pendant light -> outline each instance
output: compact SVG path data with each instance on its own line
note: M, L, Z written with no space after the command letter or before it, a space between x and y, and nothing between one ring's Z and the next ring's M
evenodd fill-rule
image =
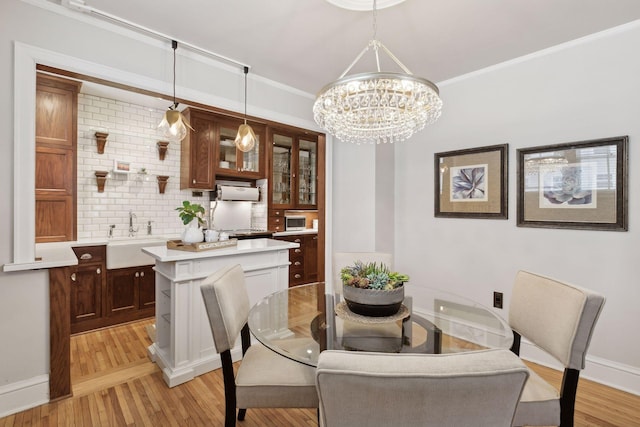
M244 124L240 124L237 135L235 139L235 144L238 149L243 152L247 152L251 151L254 147L256 143L256 136L253 130L247 123L247 75L250 67L244 66Z
M176 51L178 43L174 40L172 40L173 58L173 103L165 113L161 122L158 127L163 136L169 139L180 141L187 135L187 127L192 130L193 129L181 112L177 110L178 104L176 101L175 91L176 85Z
M413 75L376 37L376 0L373 0L373 38L342 75L335 81L326 85L319 93L313 107L314 119L322 128L342 141L359 144L364 143L390 143L404 141L427 125L435 122L441 115L442 103L437 86L428 80ZM378 71L350 75L346 75L370 48L374 51ZM386 53L404 72L381 72L379 57L380 51Z

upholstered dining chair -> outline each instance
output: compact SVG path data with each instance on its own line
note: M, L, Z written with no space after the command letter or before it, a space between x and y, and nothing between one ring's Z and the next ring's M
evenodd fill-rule
M237 417L239 421L244 419L247 408L318 408L318 398L315 386L315 368L285 358L260 344L252 345L247 321L250 305L243 271L240 265L233 265L221 269L207 277L202 283L201 290L210 324L216 349L221 358L225 393L225 427L235 426L236 408L240 408ZM235 376L232 359L231 351L239 335L241 336L243 358Z
M333 254L332 265L334 294L338 295L342 295L342 283L340 275L340 271L347 266L353 265L355 261L361 261L365 263L374 262L386 264L391 270L393 267L393 256L391 253L381 252L336 252Z
M514 333L513 352L519 355L521 336L549 354L564 366L564 370L561 390L559 391L531 370L522 397L517 409L514 422L514 426L535 425L570 427L574 425L574 411L576 394L580 371L585 368L585 357L595 325L605 302L605 298L600 294L546 277L525 271L519 271L516 276L509 309L509 323Z
M506 349L492 349L469 353L445 354L374 353L327 350L320 353L316 373L316 383L320 399L320 426L329 427L389 426L401 427L418 426L439 426L510 427L528 372L523 362L514 354Z

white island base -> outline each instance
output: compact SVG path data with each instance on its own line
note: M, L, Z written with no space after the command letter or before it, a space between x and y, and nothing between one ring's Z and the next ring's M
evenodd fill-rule
M289 274L289 249L299 247L297 243L268 239L239 240L234 247L196 252L173 250L162 247L149 247L141 249L155 259L156 283L156 328L155 341L148 349L149 357L162 369L165 382L171 387L184 383L199 375L221 367L220 358L215 348L200 289L202 280L224 266L240 264L244 270L251 306L268 294L288 288ZM240 359L241 351L239 340L231 354L234 360Z

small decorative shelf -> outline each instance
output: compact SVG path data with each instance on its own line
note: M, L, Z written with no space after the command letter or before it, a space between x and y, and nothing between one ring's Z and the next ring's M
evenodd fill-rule
M165 193L165 189L169 178L169 176L162 176L158 175L157 178L159 190L160 195Z
M96 141L97 145L97 150L98 154L104 154L104 149L107 141L108 133L100 132L95 132Z
M157 143L159 154L159 160L164 161L169 143L168 141L158 141Z
M99 194L104 192L104 188L109 171L95 171L96 180Z

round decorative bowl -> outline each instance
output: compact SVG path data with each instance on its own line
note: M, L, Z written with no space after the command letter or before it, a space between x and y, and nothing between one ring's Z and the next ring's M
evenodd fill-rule
M383 317L395 315L399 310L404 299L404 286L402 285L394 289L390 290L364 289L346 285L343 285L343 297L349 309L354 313L366 316L377 317Z

